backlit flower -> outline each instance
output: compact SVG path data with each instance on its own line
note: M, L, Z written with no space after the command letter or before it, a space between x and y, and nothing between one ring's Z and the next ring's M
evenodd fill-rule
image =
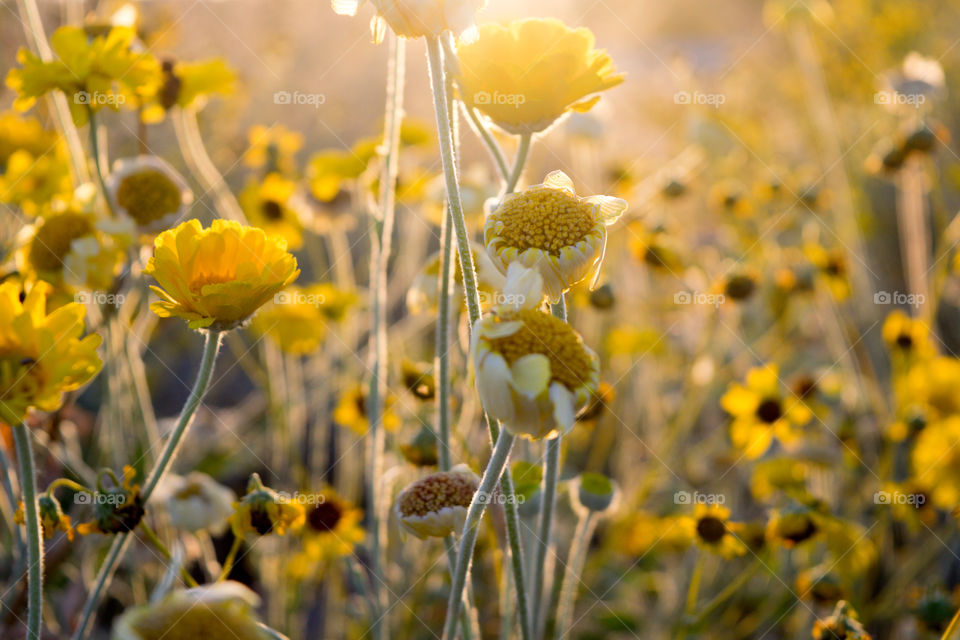
M394 506L394 510L401 527L419 538L442 537L462 531L468 508L479 486L480 478L465 465L460 464L449 471L437 472L426 476L410 484L398 494Z
M729 522L730 513L729 509L718 504L697 504L692 515L681 520L680 524L687 529L689 535L700 547L716 553L726 558L734 557L746 553L747 549L745 545L736 534L739 524Z
M233 503L237 499L232 490L220 484L207 474L196 471L184 476L168 473L151 497L151 504L157 503L162 505L173 526L188 531L210 530L214 535L221 533L233 511Z
M257 334L266 336L273 341L285 352L293 354L308 354L319 348L326 336L330 324L342 320L348 308L355 303L356 297L353 293L341 290L329 283L318 283L303 288L292 286L274 296L251 320L251 329Z
M48 493L39 495L38 502L39 515L43 533L45 540L53 537L57 531L63 531L71 542L74 538L74 533L70 517L64 514L59 501L52 495ZM25 524L24 506L21 500L14 515L14 521L19 524Z
M477 108L505 131L516 134L528 134L543 131L569 111L588 111L599 99L599 93L623 82L624 75L616 73L612 59L605 51L595 49L593 33L585 28L572 29L554 18L531 18L511 22L505 25L490 23L480 26L477 40L458 46L460 96L468 106Z
M486 0L369 0L378 13L371 26L375 42L381 42L387 24L397 35L408 38L436 37L448 31L458 36L466 31L475 29L475 14L486 5ZM332 5L335 12L342 15L355 15L358 7L364 0L332 0Z
M427 258L426 263L414 279L407 293L406 302L407 308L412 314L435 313L439 296L439 288L442 265L442 254L438 251ZM503 289L505 278L481 246L471 242L471 251L473 255L476 272L478 289L482 306L489 307L496 301L497 293ZM456 309L463 308L462 274L458 258L454 255L453 260L454 279L452 307Z
M151 308L159 317L180 317L188 321L190 327L196 329L209 327L220 330L234 328L245 321L276 294L294 281L299 274L295 258L288 252L282 238L267 235L263 230L242 225L236 222L216 219L209 228L203 229L198 220L190 220L159 235L155 240L154 256L148 261L144 273L154 277L160 285L150 287L161 299L151 304Z
M256 168L264 168L267 173L276 172L283 174L290 174L296 170L296 155L303 145L303 135L298 132L290 130L278 123L269 127L262 125L255 125L250 128L247 135L250 146L243 155L243 161L246 166Z
M295 250L301 247L303 242L303 226L301 217L304 206L298 197L296 183L283 177L277 173L268 173L262 181L250 180L239 195L239 203L251 225L261 228L269 234L282 236L290 248Z
M22 422L31 406L47 412L59 409L64 392L79 388L93 378L103 365L96 352L101 340L99 335L89 335L83 338L85 309L81 304L69 303L47 314L46 302L49 286L38 284L32 287L21 302L21 288L15 281L0 282L0 420L12 425Z
M334 422L341 426L348 428L359 436L365 435L369 429L369 420L367 416L367 403L368 399L367 388L363 385L358 384L349 388L341 395L333 413ZM388 394L385 399L385 405L381 418L383 428L387 431L395 431L400 425L400 419L392 408L396 400L394 394Z
M185 62L166 59L161 63L162 81L156 86L155 93L145 99L146 103L140 115L144 122L153 123L161 121L167 112L174 107L201 109L210 97L216 94L227 95L233 91L236 74L221 57L208 60L195 62Z
M930 336L929 326L921 320L912 318L902 311L896 310L889 314L884 322L882 332L883 338L895 359L895 365L903 365L915 361L919 358L935 355L936 351Z
M188 207L193 203L193 195L184 178L162 159L152 155L142 155L123 159L114 163L113 169L106 181L112 207L118 215L130 217L142 231L158 231L168 228L175 222L185 217Z
M496 266L505 273L509 264L515 261L540 272L548 295L554 302L570 287L588 278L597 279L607 239L606 227L614 223L627 208L627 203L622 199L606 196L578 197L574 191L572 181L562 171L554 171L546 177L543 184L531 186L521 192L507 195L503 201L487 218L484 228L484 239L488 253Z
M832 640L836 639L851 640L871 640L872 636L865 630L859 621L856 612L847 602L840 600L836 605L832 615L824 620L817 620L814 624L811 637L815 640Z
M492 417L501 420L511 433L532 438L548 437L557 432L565 433L572 428L577 410L587 404L599 383L599 360L570 325L539 309L543 300L542 279L538 273L515 262L508 270L503 303L494 308L493 312L479 319L474 328L471 348L477 388L484 408Z
M133 531L144 517L145 511L139 485L134 483L136 473L132 466L124 466L121 482L111 471L106 472L114 480L111 486L104 487L98 479L97 489L89 501L93 506L93 519L77 525L76 531L82 535L88 535L93 533L108 534L115 534Z

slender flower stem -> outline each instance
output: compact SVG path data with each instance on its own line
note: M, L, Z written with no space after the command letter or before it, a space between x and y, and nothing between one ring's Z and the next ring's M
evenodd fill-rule
M172 464L194 415L208 388L221 342L222 332L217 330L211 330L206 333L204 346L197 378L164 449L140 491L143 503L147 503L151 495ZM108 585L119 561L126 551L132 538L131 533L116 534L98 573L93 589L90 593L82 611L80 622L72 637L73 640L81 640L86 637L88 628L92 621L101 595Z
M391 33L388 72L384 145L386 149L380 185L379 219L374 221L374 245L371 257L371 287L373 291L371 336L373 342L371 372L367 412L369 419L369 464L367 476L367 489L370 502L371 568L373 575L373 596L380 612L373 622L373 636L377 639L386 638L388 625L385 616L387 607L381 554L384 546L386 517L382 518L383 500L381 494L383 455L385 440L382 423L387 387L388 354L387 335L387 273L395 215L395 201L403 104L405 53L405 41Z
M453 285L453 225L451 208L447 205L441 224L441 268L440 272L435 345L438 394L438 461L440 470L448 470L452 467L451 450L451 406L450 401L451 391L450 358L451 301ZM456 158L458 137L455 101L449 91L451 83L447 83L447 111L451 129L451 138L455 146L454 151Z
M161 554L165 560L169 562L173 558L172 554L160 538L144 520L140 522L139 528L148 540ZM197 582L184 566L180 566L179 573L182 580L190 587L195 587L199 586Z
M42 625L43 561L44 542L39 515L39 508L36 484L36 475L30 434L26 424L20 423L13 428L14 439L19 466L21 491L23 498L26 529L26 539L28 554L28 607L27 640L40 640Z
M106 174L105 169L102 165L102 158L96 118L95 112L90 105L87 106L88 116L88 127L89 133L90 153L93 158L96 177L101 190L104 201L108 210L113 214L113 208L108 189L105 180Z
M219 582L227 579L234 565L237 554L243 542L243 536L235 536L232 544L224 561L219 577L217 578L217 582Z
M246 218L235 197L228 187L223 176L214 164L207 151L200 132L195 111L190 109L176 109L171 113L175 132L183 157L195 178L207 191L214 194L217 212L226 219L245 222Z
M13 467L1 446L0 449L0 483L13 510L17 509L17 501L11 478L13 471ZM25 546L20 527L11 519L9 523L11 525L14 541L16 563L11 575L18 575L23 558Z
M443 640L455 640L457 623L460 616L460 610L464 589L478 534L480 520L506 466L515 438L507 430L501 430L489 462L485 470L477 491L474 495L467 512L449 596L443 636Z
M531 145L532 138L532 134L528 133L524 133L520 137L519 143L513 167L507 180L507 183L505 187L504 194L510 194L515 190L524 169Z
M476 618L476 612L473 602L471 584L467 582L464 594L464 610L460 612L462 635L463 640L472 640L474 636L480 638L479 628L479 624ZM444 543L452 578L457 559L457 553L455 537L451 535L444 538ZM476 634L474 634L474 626L476 626Z
M595 529L597 518L595 512L589 511L584 515L580 517L573 537L560 593L556 618L555 637L560 640L568 635L572 622L576 592L590 540Z

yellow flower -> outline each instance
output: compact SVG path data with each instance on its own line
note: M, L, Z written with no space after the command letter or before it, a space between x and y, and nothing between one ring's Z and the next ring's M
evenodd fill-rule
M960 447L960 416L955 415L928 425L918 433L911 457L914 484L928 495L934 506L946 509L955 509L960 503Z
M40 121L35 118L21 116L13 112L0 113L0 170L6 170L9 159L15 152L21 150L26 151L33 156L40 156L48 152L59 143L59 135L54 131L44 129Z
M267 336L278 344L281 350L293 354L305 354L315 351L322 343L327 333L328 323L340 321L347 310L356 300L355 294L341 290L328 283L319 283L303 288L293 286L275 296L272 302L267 303L251 321L251 329L258 334Z
M913 319L901 310L896 310L889 314L883 325L882 334L884 340L894 356L897 365L903 365L916 360L935 355L936 351L930 336L929 326L923 321L919 319Z
M242 640L268 640L276 636L266 631L260 624L255 611L259 603L259 597L247 587L238 582L224 581L200 586L189 590L176 590L157 602L127 609L116 622L113 629L113 640L192 640L198 638Z
M784 546L790 548L808 540L817 534L823 527L822 519L818 513L805 505L793 504L785 508L773 511L767 525L767 537L771 540L779 542Z
M746 194L746 190L738 182L731 180L724 180L712 185L708 195L708 200L713 208L722 212L732 213L739 218L747 218L753 212L753 208Z
M717 553L725 558L729 558L741 555L747 552L747 547L738 537L739 524L729 522L730 510L718 504L697 504L692 515L681 520L681 524L687 531L689 536L702 548Z
M234 503L234 511L230 518L231 529L236 537L244 536L248 534L265 535L272 533L283 536L288 529L298 528L304 521L304 511L303 506L263 485L259 475L255 473L250 476L246 495L238 502Z
M595 353L583 344L581 337L571 326L552 315L539 310L543 298L541 277L538 272L514 263L509 268L503 298L505 302L476 322L471 348L477 388L484 408L493 417L502 421L511 433L531 438L550 437L557 432L566 433L572 428L577 410L588 403L599 384L599 360Z
M31 216L37 216L43 207L58 197L69 197L72 186L69 164L63 146L59 145L39 157L25 150L16 150L8 159L5 172L0 175L0 202L19 206L24 213Z
M801 436L798 428L810 421L812 413L802 400L790 394L787 398L778 377L778 366L771 364L753 368L747 373L745 384L733 383L721 399L721 407L734 418L730 430L732 443L749 459L758 458L768 450L775 437L783 444L788 446L797 443Z
M486 5L486 0L369 0L378 14L371 23L374 42L381 42L387 24L397 35L408 38L436 37L450 30L455 37L465 32L475 30L475 14ZM332 5L335 12L341 15L355 15L359 6L365 0L332 0Z
M83 320L85 311L81 304L70 303L47 314L46 303L49 286L36 284L21 302L21 288L14 282L2 282L0 286L0 419L12 426L22 421L31 407L46 411L53 411L59 408L64 393L78 388L92 379L101 368L102 363L96 351L100 343L100 336L91 335L81 338L84 330Z
M342 394L333 413L334 422L341 426L348 428L358 435L362 436L366 434L369 429L369 420L367 416L367 390L365 386L359 384L350 388ZM396 399L392 394L388 394L385 400L385 408L382 417L383 428L387 431L395 431L400 425L400 419L392 409Z
M116 161L106 181L107 189L113 209L117 215L129 217L143 232L154 232L163 230L184 217L193 201L193 195L184 178L163 159L152 155L141 155Z
M896 381L894 386L901 414L911 417L918 416L929 422L945 419L952 416L960 415L960 394L956 393L960 385L960 360L950 357L939 356L917 362L902 376Z
M612 534L613 541L610 547L630 556L643 556L654 550L665 552L681 552L689 548L692 542L691 529L684 517L659 516L640 509L628 509L621 520L614 525Z
M847 299L850 294L850 287L846 257L842 249L828 249L816 244L808 244L804 250L808 259L816 269L821 280L827 287L834 298L841 301Z
M548 295L555 302L570 287L588 278L592 278L591 288L596 283L606 243L607 234L606 227L614 223L627 208L625 200L608 196L579 197L575 194L571 180L562 171L554 171L547 176L543 184L531 186L521 192L508 195L486 220L484 228L484 239L488 253L496 266L503 272L515 261L540 272Z
M467 510L479 486L481 478L465 465L461 464L448 471L437 472L426 476L410 484L399 493L394 503L394 512L403 530L423 539L430 537L445 537L455 532L459 534L462 530L466 518Z
M246 166L254 168L266 168L266 172L279 172L285 174L293 173L296 168L295 156L303 145L303 136L298 132L292 131L281 125L277 124L270 127L259 125L252 126L248 132L249 147L243 156L243 161Z
M298 577L311 576L315 578L319 577L332 561L351 554L357 544L363 540L365 534L361 524L362 512L347 501L341 498L334 490L328 488L309 495L310 503L306 505L304 523L299 533L302 541L302 562L291 562L291 572Z
M176 62L172 60L164 60L161 65L162 81L156 88L155 94L147 97L141 116L143 122L154 123L162 121L167 111L175 107L201 109L213 94L227 95L233 91L236 74L221 57L208 60L196 62Z
M550 18L532 18L512 22L506 25L485 24L480 27L478 40L458 46L460 72L458 78L461 97L467 105L478 109L505 131L516 134L528 134L543 131L569 111L588 111L599 99L598 93L622 83L624 76L615 72L613 61L605 51L594 49L594 35L586 28L571 29L558 20Z
M244 226L236 222L216 219L208 229L203 229L198 220L190 220L159 235L155 240L154 256L149 260L144 273L154 277L160 285L150 287L162 300L151 303L151 309L160 317L182 317L192 329L209 328L224 330L240 325L276 294L294 281L299 274L296 260L286 249L285 243L281 238L269 237L260 229Z
M51 37L51 45L57 57L47 63L26 49L20 48L17 57L23 68L12 69L7 76L7 84L19 94L13 106L22 112L32 107L37 98L57 89L65 94L75 124L82 125L87 122L90 109L96 111L105 105L117 111L121 105L137 106L139 97L153 93L160 82L160 67L154 57L147 53L135 52L132 47L135 37L134 30L124 27L113 27L107 35L89 39L83 28L67 26L58 29Z
M296 195L296 184L277 173L268 173L262 181L250 180L239 196L239 201L244 213L251 224L262 229L271 235L280 235L291 249L301 248L303 241L303 227L301 216L304 205Z
M439 251L428 257L424 266L414 279L407 293L406 304L410 313L417 315L428 313L435 314L439 295L440 274L442 267L442 255ZM505 283L504 277L481 246L471 242L471 251L473 255L482 307L490 307L496 299L496 293L502 290ZM453 255L454 282L452 307L456 309L463 308L462 274L458 259Z

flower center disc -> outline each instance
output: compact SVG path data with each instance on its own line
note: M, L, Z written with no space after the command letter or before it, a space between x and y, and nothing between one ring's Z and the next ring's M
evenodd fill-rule
M720 541L726 532L726 527L721 519L711 516L706 516L697 521L697 532L701 539L708 543L715 543Z
M328 500L313 507L307 514L307 522L312 529L319 532L328 532L335 529L342 516L342 508L331 500Z
M83 237L93 231L93 226L88 218L80 214L74 213L64 213L59 215L49 218L40 226L30 244L29 251L29 262L39 271L59 271L63 265L63 260L70 250L71 243L76 239Z
M502 235L509 245L522 251L529 248L538 248L558 255L563 247L574 245L585 237L595 224L594 208L576 196L559 189L544 187L535 187L508 198L493 214L494 218L504 223Z
M477 488L476 482L471 478L455 474L440 474L432 476L427 476L407 489L400 498L398 506L400 513L405 516L423 516L447 507L459 506L468 507Z
M122 180L117 191L117 203L123 208L141 225L147 225L179 209L182 203L182 195L177 185L166 175L160 171L149 169L131 174Z
M781 405L778 399L766 399L757 407L756 416L762 421L766 423L773 423L780 419L783 415Z
M533 309L522 309L499 316L502 321L521 321L524 325L513 334L493 340L493 350L499 352L510 365L523 356L531 354L540 354L546 356L550 362L552 380L560 382L572 391L587 382L593 363L579 336L568 324L553 316Z

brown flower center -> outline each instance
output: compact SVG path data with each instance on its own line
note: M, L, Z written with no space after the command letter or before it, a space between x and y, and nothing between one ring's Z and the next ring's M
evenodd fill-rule
M783 410L779 399L766 399L759 404L756 411L757 418L766 423L770 424L775 422L783 416Z
M722 539L726 532L726 525L721 519L713 516L706 516L701 518L697 522L697 534L702 540L708 543L717 543Z

